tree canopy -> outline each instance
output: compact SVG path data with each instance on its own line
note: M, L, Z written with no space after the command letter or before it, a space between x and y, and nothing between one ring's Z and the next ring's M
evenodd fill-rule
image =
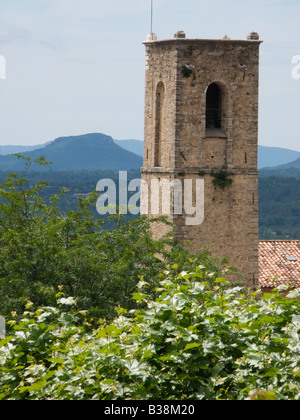
M25 172L23 176L11 172L0 187L0 315L5 317L7 322L7 337L0 340L0 399L27 400L59 399L76 400L88 399L187 400L300 399L300 348L299 343L300 321L300 291L296 290L283 297L281 293L284 287L271 293L253 292L228 282L227 277L230 272L227 259L212 259L209 250L194 256L167 236L158 241L152 239L150 227L151 221L144 217L126 222L118 215L110 220L113 225L111 230L103 229L103 221L94 217L89 208L95 204L95 195L79 201L78 209L61 215L59 201L64 192L53 195L47 204L40 195L47 184L41 181L31 186L26 177L26 171L34 162L25 158ZM44 165L46 161L42 158L35 162Z

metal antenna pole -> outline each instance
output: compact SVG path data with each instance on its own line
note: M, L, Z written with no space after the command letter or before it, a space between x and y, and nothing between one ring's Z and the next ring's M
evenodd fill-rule
M153 0L151 0L151 34L153 31Z

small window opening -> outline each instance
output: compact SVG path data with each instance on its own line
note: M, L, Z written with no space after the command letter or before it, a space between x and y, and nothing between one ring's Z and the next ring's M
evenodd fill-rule
M218 85L213 83L207 88L206 101L206 128L221 128L221 91Z

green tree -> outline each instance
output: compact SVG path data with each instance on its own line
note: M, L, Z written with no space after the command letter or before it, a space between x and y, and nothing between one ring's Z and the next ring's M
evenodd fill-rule
M43 189L49 185L41 181L32 186L25 175L34 164L47 165L43 157L35 161L19 156L20 159L25 159L25 171L23 175L10 173L0 187L0 314L5 316L13 310L21 314L27 301L31 301L36 305L55 305L57 292L61 287L66 294L76 298L81 309L90 311L88 316L98 318L111 318L115 316L115 306L120 305L128 310L136 306L131 297L141 277L146 282L150 291L154 291L162 271L168 269L175 273L193 266L196 261L210 261L214 265L208 251L193 257L180 246L171 246L172 240L167 237L159 241L153 241L150 229L151 221L144 217L126 222L119 216L109 218L114 227L108 230L103 228L104 220L92 216L91 207L95 207L96 194L92 194L88 199L78 199L78 210L73 210L64 215L60 212L59 203L64 191L51 196L49 205L42 198Z

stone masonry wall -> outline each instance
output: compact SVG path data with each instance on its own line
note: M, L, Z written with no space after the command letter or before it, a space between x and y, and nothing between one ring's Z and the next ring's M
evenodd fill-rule
M196 253L204 246L214 245L213 254L217 256L228 256L231 264L237 267L247 278L248 284L256 286L258 274L258 177L257 165L259 49L260 41L256 40L239 41L227 40L200 40L178 39L146 42L145 142L144 166L142 170L142 178L150 185L151 179L204 179L204 222L198 226L186 226L185 215L170 215L170 219L175 223L174 231L175 237L179 242L190 240ZM206 130L206 90L211 83L216 83L221 90L222 102L221 129ZM155 142L155 121L156 87L161 81L164 85L165 91L163 109L161 117L161 167L154 168ZM211 172L226 171L233 182L223 190L213 185ZM183 77L183 67L191 69L189 77ZM158 237L161 230L156 225L155 232Z

